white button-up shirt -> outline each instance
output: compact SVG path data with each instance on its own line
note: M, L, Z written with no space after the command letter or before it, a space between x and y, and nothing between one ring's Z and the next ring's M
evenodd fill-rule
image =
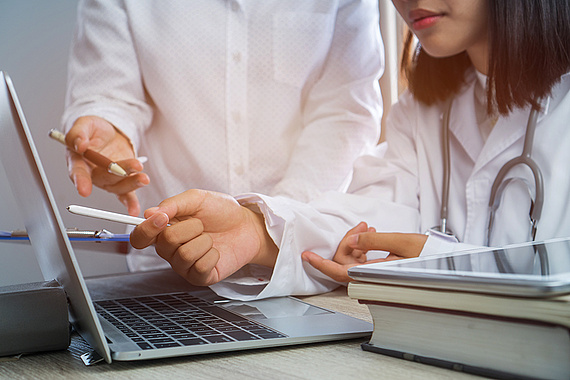
M377 1L371 0L274 0L112 1L80 1L77 26L71 52L67 105L63 120L67 131L81 115L98 115L108 120L127 135L140 155L149 156L144 170L150 175L151 184L137 192L143 209L157 205L163 199L191 188L200 188L234 194L252 191L307 200L326 190L342 190L350 180L353 161L378 140L381 109L378 81L383 67L383 50L379 34Z

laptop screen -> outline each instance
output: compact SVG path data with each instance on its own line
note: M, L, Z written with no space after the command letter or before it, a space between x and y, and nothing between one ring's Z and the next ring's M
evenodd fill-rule
M104 337L77 261L66 233L44 170L11 80L7 74L0 71L0 160L4 168L13 193L17 194L16 201L45 280L55 279L64 287L70 301L70 320L83 337L99 352L104 354L106 361L111 362L110 351Z

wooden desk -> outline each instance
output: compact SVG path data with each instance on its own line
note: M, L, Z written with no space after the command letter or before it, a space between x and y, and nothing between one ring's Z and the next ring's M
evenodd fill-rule
M363 351L360 346L364 339L315 344L282 348L277 348L146 361L102 363L89 367L85 366L79 357L85 350L82 339L75 336L69 349L65 351L26 355L17 360L0 363L0 379L55 379L68 378L76 380L87 379L180 379L258 379L262 380L275 379L445 379L481 379L476 376ZM306 302L366 320L371 320L367 307L359 304L346 295L346 288L342 287L331 293L303 298Z

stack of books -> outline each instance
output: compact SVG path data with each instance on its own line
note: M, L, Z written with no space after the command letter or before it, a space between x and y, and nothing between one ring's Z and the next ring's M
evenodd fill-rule
M349 284L348 289L349 296L368 306L374 322L374 331L369 342L362 345L362 349L415 361L491 377L512 378L570 379L570 294L530 298L496 294L475 293L461 290L419 287L411 285L356 281Z

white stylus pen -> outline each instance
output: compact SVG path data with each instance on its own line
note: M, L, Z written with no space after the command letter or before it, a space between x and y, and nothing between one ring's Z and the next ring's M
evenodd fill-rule
M74 214L106 220L120 223L133 225L137 225L141 223L147 219L117 213L113 212L96 209L87 207L75 205L71 205L67 207L68 211Z

